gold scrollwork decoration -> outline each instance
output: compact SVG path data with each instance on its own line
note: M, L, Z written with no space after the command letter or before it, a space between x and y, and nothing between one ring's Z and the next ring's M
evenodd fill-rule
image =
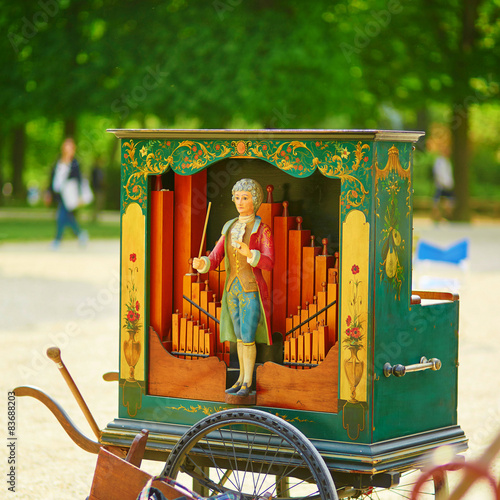
M303 141L291 141L287 142L281 143L276 150L272 153L267 154L267 159L275 163L281 169L285 171L295 169L295 165L289 160L289 155L297 157L297 149L305 149L313 158L313 164L315 167L319 165L320 161L308 147Z
M125 178L124 183L125 203L132 201L143 203L147 195L147 175L159 175L170 168L180 175L190 175L196 173L215 161L233 156L260 158L297 177L311 175L317 168L324 176L339 178L343 184L342 203L346 209L356 208L364 205L368 191L366 187L366 175L358 172L370 158L366 153L371 150L369 145L360 141L351 145L334 141L307 141L295 140L291 141L267 140L204 141L188 140L176 141L151 139L146 141L129 140L123 144Z
M325 151L326 163L317 166L323 174L328 177L339 177L342 183L349 183L353 188L345 190L345 205L354 208L360 207L364 202L368 192L359 176L354 174L360 167L362 163L368 161L368 157L364 153L370 150L369 144L363 144L359 141L354 150L354 159L351 166L348 165L349 153L346 148L342 148L334 152ZM347 160L346 164L343 160Z
M385 180L391 174L398 176L401 179L407 181L406 188L407 194L406 198L407 218L411 212L411 195L412 189L410 161L405 169L400 161L398 148L394 145L388 150L388 160L385 167L382 169L376 168L377 185L379 180Z
M123 147L125 151L124 156L126 162L121 165L125 168L131 167L134 171L128 178L124 186L125 192L130 200L137 201L143 198L146 193L144 186L140 183L136 183L136 179L141 176L142 170L137 171L135 170L140 169L138 160L137 160L135 155L137 146L132 139L131 141L123 143Z
M226 408L222 406L216 407L210 407L202 405L196 405L198 406L191 405L189 408L182 405L178 407L168 407L164 409L167 409L177 411L182 411L190 413L196 413L201 412L206 415L210 415L226 409Z
M179 143L179 145L172 151L171 156L173 159L174 154L179 150L183 148L188 148L188 154L194 156L191 158L185 158L185 163L189 163L189 167L198 170L206 166L208 162L216 158L217 156L215 153L211 153L202 143L195 141L186 140ZM186 160L191 160L189 162Z
M284 414L275 413L275 415L290 423L313 423L313 421L311 420L305 419L301 419L298 417L291 418Z

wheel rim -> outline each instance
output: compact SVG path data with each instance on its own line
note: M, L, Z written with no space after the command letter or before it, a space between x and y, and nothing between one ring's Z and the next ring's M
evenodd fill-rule
M307 438L297 429L280 418L259 410L246 409L242 410L226 410L204 418L184 434L170 454L161 475L177 479L180 472L184 472L193 478L193 489L200 491L207 496L229 491L240 493L245 500L263 498L270 496L274 499L288 498L297 499L337 499L334 483L326 465L318 452Z

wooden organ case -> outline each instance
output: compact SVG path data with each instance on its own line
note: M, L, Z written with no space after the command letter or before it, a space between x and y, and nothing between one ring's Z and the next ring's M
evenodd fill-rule
M358 470L370 476L399 466L402 452L406 461L440 443L463 444L465 437L457 423L458 301L441 293L437 304L424 304L428 292L412 292L413 150L421 132L368 130L165 130L112 130L121 141L121 267L118 417L103 430L102 443L117 446L129 444L143 427L149 429L148 458L164 458L181 436L202 418L239 404L226 400L225 389L233 384L237 368L233 345L220 342L218 325L225 274L224 267L200 276L192 271L189 259L213 250L225 223L238 215L231 200L231 188L241 177L258 180L268 196L257 213L272 230L275 249L275 268L264 276L271 294L272 346L258 345L254 392L256 407L285 419L304 433L337 471ZM402 377L392 376L386 367L412 366L424 357L440 359L440 371L424 370ZM210 213L204 244L202 238L209 203Z

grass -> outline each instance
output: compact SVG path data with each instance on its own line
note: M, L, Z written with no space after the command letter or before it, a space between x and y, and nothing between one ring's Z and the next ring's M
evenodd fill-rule
M3 208L0 213L0 243L14 242L50 241L54 238L56 229L55 216L55 211L40 209L27 209L21 210L7 209ZM107 217L103 220L96 222L90 221L90 214L83 213L78 216L80 227L88 232L90 239L118 239L120 235L119 217ZM70 229L66 228L63 238L67 239L76 237Z

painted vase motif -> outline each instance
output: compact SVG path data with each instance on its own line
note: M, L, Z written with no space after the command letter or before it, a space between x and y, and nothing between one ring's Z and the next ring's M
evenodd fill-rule
M358 359L357 354L359 348L350 348L351 356L350 358L344 361L344 368L347 378L349 382L351 393L351 397L350 402L356 402L356 389L361 380L364 370L364 362Z
M134 372L136 364L139 360L141 352L141 342L135 339L135 334L130 333L130 338L124 341L124 355L128 365L130 369L129 377L127 380L131 381L135 380Z

